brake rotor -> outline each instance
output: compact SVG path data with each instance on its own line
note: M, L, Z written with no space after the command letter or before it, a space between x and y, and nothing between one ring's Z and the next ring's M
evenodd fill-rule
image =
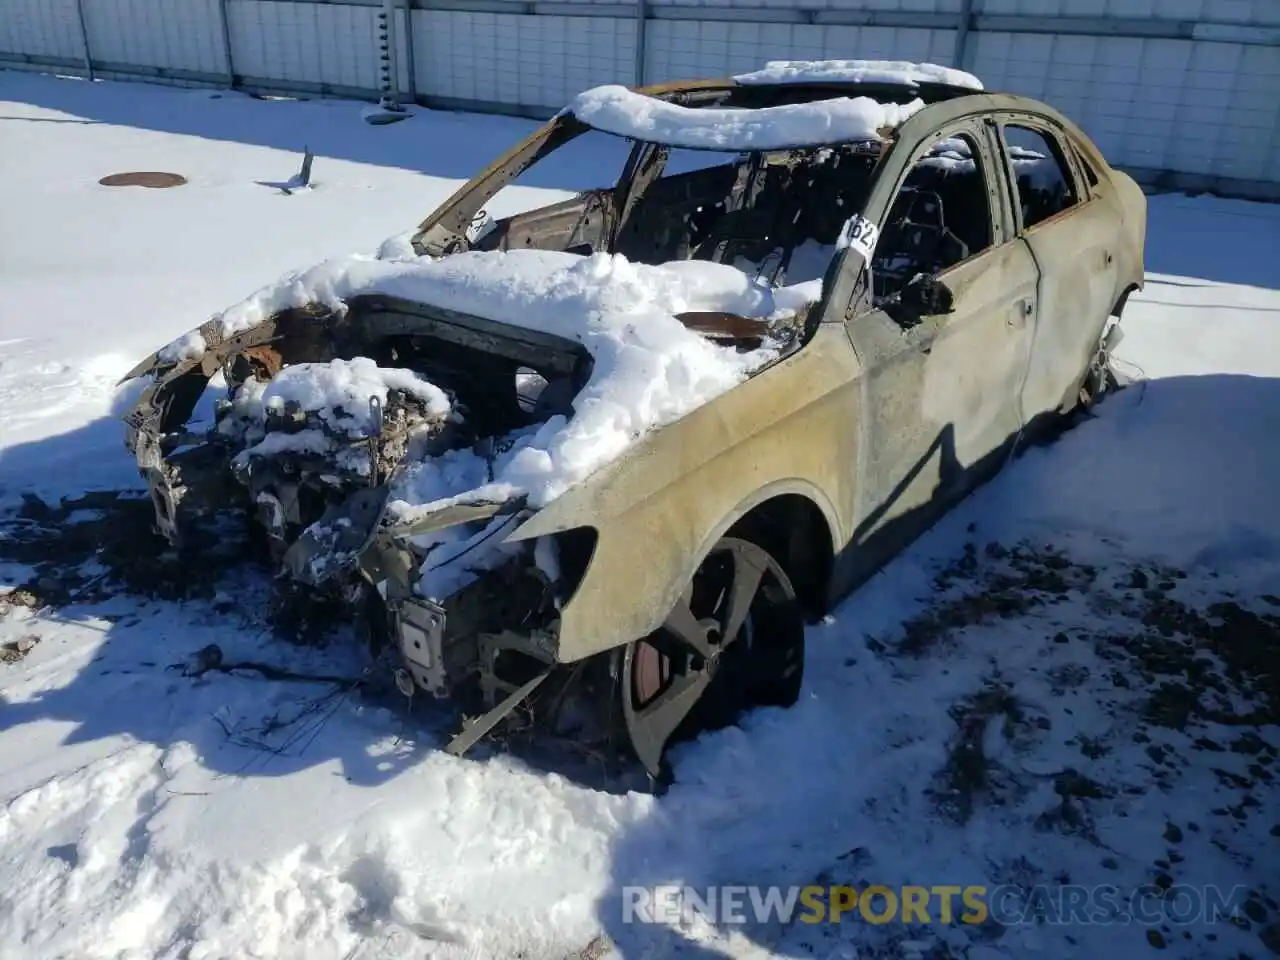
M650 702L659 693L669 680L672 660L647 641L637 641L633 656L631 693L635 706L641 707Z
M155 189L169 188L184 185L188 182L186 178L175 173L152 171L142 171L138 172L127 172L109 175L102 178L98 181L100 185L112 187L119 186L136 186Z

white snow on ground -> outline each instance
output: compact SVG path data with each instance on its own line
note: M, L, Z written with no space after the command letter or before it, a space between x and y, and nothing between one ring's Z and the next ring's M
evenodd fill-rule
M984 90L983 84L978 78L964 71L929 63L916 63L904 61L855 60L769 61L764 68L735 76L734 80L741 84L810 83L833 82L902 84L915 86L921 83L937 83L969 88L977 91Z
M702 108L685 107L641 94L619 85L605 85L581 92L564 111L597 129L620 136L691 149L724 150L769 150L878 139L881 128L898 126L925 105L918 99L904 105L878 102L868 97L842 98L754 109Z
M1274 645L1280 526L1274 491L1280 464L1280 298L1275 275L1280 209L1256 204L1162 195L1151 199L1147 289L1128 306L1121 355L1140 380L1054 444L1029 451L810 633L805 694L792 711L767 710L674 752L678 782L664 798L600 789L589 764L482 751L463 761L444 756L428 709L407 720L380 700L332 682L271 679L256 670L169 670L216 642L227 664L251 661L314 677L361 677L362 657L352 644L297 648L271 638L259 614L267 587L252 571L200 570L186 602L96 593L90 579L61 599L57 582L34 585L48 600L11 596L0 616L0 957L21 959L328 958L691 956L1054 958L1140 957L1156 933L1167 957L1264 956L1277 924L1276 724L1247 718L1249 657ZM377 244L405 227L528 129L522 122L425 113L383 129L361 123L356 104L278 103L0 73L0 204L7 228L0 235L0 481L7 503L34 489L49 499L139 483L121 440L113 381L145 353L290 268ZM1127 891L1164 875L1179 883L1255 891L1243 923L873 927L863 922L690 930L623 924L622 888L633 883L1112 883ZM38 541L39 509L2 528L0 560L10 585L57 551L90 560L112 509L89 500ZM96 178L126 169L174 169L192 180L174 191L108 190ZM316 151L315 190L285 198L253 181L290 174L304 138ZM584 168L549 186L570 190L595 178Z

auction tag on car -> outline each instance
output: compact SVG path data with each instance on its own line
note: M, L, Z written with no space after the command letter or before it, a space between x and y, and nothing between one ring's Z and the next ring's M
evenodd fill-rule
M464 233L465 238L469 244L475 244L492 230L495 225L493 218L487 210L481 210L474 215Z
M878 228L875 223L858 214L850 218L843 227L837 246L841 248L852 248L861 254L866 261L870 261L878 238Z

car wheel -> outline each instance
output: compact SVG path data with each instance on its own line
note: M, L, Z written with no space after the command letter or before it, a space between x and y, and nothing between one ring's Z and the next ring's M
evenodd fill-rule
M782 566L764 549L748 540L724 537L712 548L660 629L622 649L618 681L618 700L630 747L651 776L665 777L662 756L668 743L732 724L744 711L759 706L791 706L798 697L803 677L804 617L794 589Z
M1107 392L1118 389L1120 385L1112 366L1111 351L1119 341L1119 320L1113 316L1104 327L1099 343L1080 388L1078 398L1078 408L1087 409L1095 404Z

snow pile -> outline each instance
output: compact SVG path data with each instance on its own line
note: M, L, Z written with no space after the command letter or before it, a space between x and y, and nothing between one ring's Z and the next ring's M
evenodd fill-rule
M573 420L555 416L496 459L493 482L528 495L531 505L541 506L630 448L651 430L676 420L733 387L778 354L770 345L747 353L711 343L676 319L676 313L719 310L754 318L785 318L820 296L820 283L776 290L727 265L692 260L655 266L629 263L624 257L529 250L507 252L468 252L439 260L415 259L385 261L362 257L325 262L264 289L220 315L221 332L227 337L251 328L283 309L319 302L341 312L353 296L378 292L555 335L583 344L595 359L591 379L575 399ZM314 373L302 372L297 386L281 387L290 395L317 400L328 393L311 385ZM331 367L336 383L357 383L349 366ZM455 496L465 490L435 488L444 495Z
M267 434L258 442L241 451L232 462L238 467L245 465L254 457L272 457L284 454L290 454L308 456L322 456L335 451L335 444L327 434L318 429L306 429L294 432L275 432ZM366 461L362 466L356 464L353 458L348 458L343 465L353 467L361 473L368 474L371 469Z
M389 390L399 390L421 401L427 416L435 418L446 416L451 410L450 400L441 389L408 369L380 367L370 358L357 357L351 360L334 359L328 363L299 363L281 370L262 391L252 394L257 419L264 419L267 412L283 412L289 404L297 404L303 413L316 415L333 430L356 437L367 436L375 426L370 405L371 398L376 397L385 410Z
M879 130L898 126L925 105L919 99L905 105L880 103L868 97L844 98L755 109L691 108L648 97L620 85L605 85L580 93L564 111L594 128L620 136L691 149L733 150L770 150L879 139Z
M984 87L980 80L967 72L930 63L848 59L806 61L769 61L763 69L735 76L734 81L744 85L798 83L865 83L900 84L914 87L920 84L943 84L981 91Z
M976 165L968 143L962 139L955 138L940 141L932 146L926 156L919 161L922 166L933 167L960 174L969 174L976 171Z
M397 523L406 524L448 507L462 504L495 503L512 499L519 492L508 484L489 483L488 462L470 449L454 449L445 451L429 459L405 463L392 480L387 503L388 516Z
M411 370L380 367L370 358L360 357L349 360L335 359L327 363L300 363L285 368L269 381L247 380L236 390L229 413L218 425L219 434L242 437L248 444L235 458L234 463L243 467L253 458L291 454L315 456L337 455L339 467L366 475L372 470L367 448L350 449L350 441L367 438L377 430L372 402L375 398L383 410L387 409L389 392L396 389L419 401L425 417L436 419L449 415L453 407L446 393ZM293 431L267 431L268 414L284 414L293 405L309 426ZM342 444L335 438L344 437L348 441Z
M198 330L193 330L176 339L158 351L157 356L160 361L167 364L175 364L187 360L198 360L203 354L206 347L205 341Z

